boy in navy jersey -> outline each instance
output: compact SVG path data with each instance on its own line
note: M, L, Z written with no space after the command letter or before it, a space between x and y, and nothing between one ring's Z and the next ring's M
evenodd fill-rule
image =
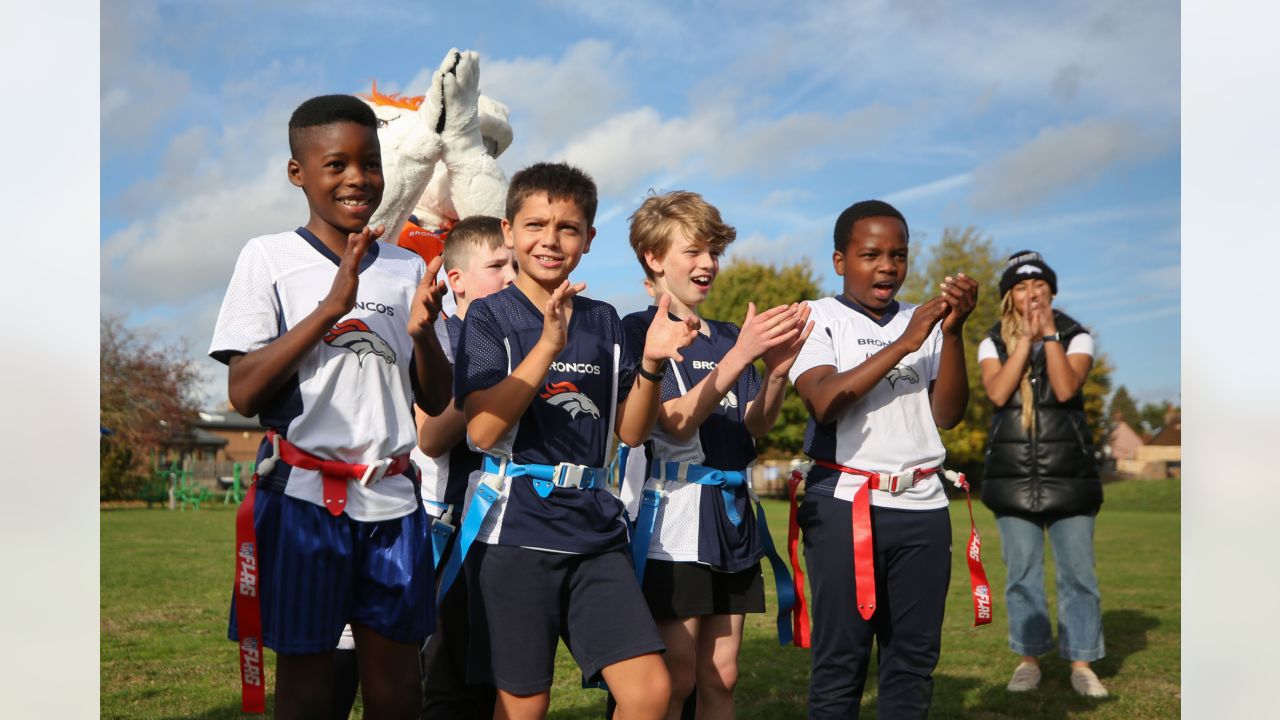
M239 256L217 323L209 355L229 365L229 397L236 410L269 428L258 455L258 477L237 518L237 588L228 635L239 641L246 709L262 709L262 645L277 651L275 710L278 717L323 717L329 713L333 652L344 625L350 621L360 656L361 685L367 711L380 717L415 718L420 702L417 648L432 629L432 567L427 525L409 453L416 440L412 408L414 398L428 413L439 413L450 399L449 368L432 327L445 286L433 281L440 261L427 267L415 253L377 241L383 230L366 226L381 200L383 185L376 117L365 103L349 95L315 97L299 106L289 122L289 180L304 191L310 210L308 223L294 231L251 239Z
M466 583L456 583L440 602L437 627L424 649L424 719L492 718L494 707L494 689L487 685L469 685L465 682L467 645L469 641ZM469 304L509 286L516 276L512 251L505 246L500 219L486 216L472 216L459 221L450 231L443 253L443 269L456 302L456 311L444 320L447 337L440 340L451 360L458 344ZM423 498L429 513L435 517L435 531L449 531L461 516L470 473L481 468L482 455L471 449L466 442L465 418L461 410L451 406L435 418L418 411L419 444L413 455L424 469ZM458 535L452 531L442 553L447 554Z
M734 717L733 695L746 612L764 612L764 592L760 561L765 552L750 495L745 473L755 459L754 439L764 436L776 423L786 390L787 373L807 335L808 307L802 303L775 307L758 314L749 303L743 328L727 322L701 321L699 336L665 367L658 421L645 451L649 459L647 472L624 481L644 484L648 502L641 504L633 551L637 567L642 569L642 590L667 648L664 658L672 678L672 700L667 716L677 718L696 684L698 717ZM695 319L718 273L720 256L737 235L735 229L722 221L719 211L694 192L676 192L647 198L631 218L630 242L657 297L667 297L672 316ZM634 348L659 310L653 306L622 319ZM762 357L767 371L763 383L752 362Z
M881 717L925 718L930 707L933 671L939 656L944 605L950 574L950 527L947 499L940 478L945 453L937 427L951 428L960 421L969 397L961 329L976 302L977 283L963 274L944 279L940 295L917 307L894 300L907 271L908 229L904 217L888 203L864 200L846 209L835 222L833 266L843 278L843 294L811 303L816 326L789 372L812 416L806 438L806 451L814 461L798 515L813 592L812 670L809 701L809 718L857 718L873 637L879 645L878 709Z
M457 558L465 557L472 635L468 680L498 687L498 717L542 718L547 711L556 645L563 637L588 681L603 678L618 699L620 718L660 718L666 712L670 681L659 654L663 646L638 587L626 550L627 532L621 502L605 487L615 434L630 446L645 441L656 418L661 367L697 334L697 320L676 321L662 311L648 329L638 365L627 364L622 323L613 307L579 295L586 285L567 279L592 244L597 197L594 182L582 171L564 164L538 163L513 175L502 229L520 270L513 286L470 304L456 356L455 398L466 414L469 443L486 453L482 471L473 475L456 550L451 554L442 582L442 593L457 571Z

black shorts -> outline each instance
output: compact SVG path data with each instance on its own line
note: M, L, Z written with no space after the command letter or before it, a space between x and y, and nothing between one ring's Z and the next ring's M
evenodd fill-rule
M469 683L493 685L512 694L525 695L547 691L551 688L558 641L563 638L587 681L598 681L604 667L644 654L663 651L665 647L636 582L631 560L624 549L587 556L477 543L472 546L465 563L469 598L470 648L467 673Z
M760 564L735 573L719 572L706 565L694 562L679 562L648 559L645 566L643 592L645 599L654 618L660 620L677 619L707 615L757 613L765 612L765 602L763 580Z

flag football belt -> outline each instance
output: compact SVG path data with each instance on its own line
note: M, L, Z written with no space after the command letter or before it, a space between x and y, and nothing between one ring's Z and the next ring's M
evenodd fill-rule
M279 460L298 468L315 470L321 473L325 508L335 517L342 514L346 506L348 479L355 479L365 486L372 485L388 474L402 474L412 466L408 453L366 464L351 464L321 459L298 448L270 428L265 436L272 447L272 455L258 463L249 488L236 513L236 570L235 595L242 689L242 710L247 713L265 713L265 702L258 564L254 526L254 509L255 492L259 478L270 474Z
M439 515L433 514L431 520L431 538L433 553L433 567L438 570L442 567L441 561L449 540L456 528L452 521L458 512L458 508L454 505L430 500L424 500L425 504L430 505Z
M448 557L440 582L437 598L437 603L443 599L460 571L466 556L495 503L501 495L500 478L528 478L536 493L543 498L547 498L555 487L580 489L605 488L609 474L609 468L597 468L567 463L552 465L519 463L485 454L481 470L487 476L478 483L470 505L463 515L459 537Z
M736 528L743 521L735 506L736 489L745 486L750 500L756 508L757 527L760 534L762 546L773 570L778 601L777 627L780 645L792 643L792 629L788 619L791 615L795 601L794 586L786 566L776 549L769 532L763 507L747 483L744 472L719 470L685 462L655 462L653 466L655 473L654 484L644 489L631 542L633 559L637 580L642 586L648 551L655 526L659 507L668 483L690 483L720 487L728 519Z
M822 460L814 460L815 465L840 472L864 477L868 480L858 488L851 503L852 538L857 609L863 620L870 620L876 609L873 538L870 510L870 490L902 492L932 476L942 474L965 490L971 519L971 537L968 549L968 559L975 612L974 626L990 623L991 619L990 590L980 558L980 539L974 523L968 485L964 475L934 467L893 474L861 470ZM810 630L798 556L799 530L797 519L797 498L799 486L805 479L805 472L796 469L789 480L790 500L790 514L788 536L788 549L793 564L796 568L796 611L793 624L795 644L800 647L810 647Z

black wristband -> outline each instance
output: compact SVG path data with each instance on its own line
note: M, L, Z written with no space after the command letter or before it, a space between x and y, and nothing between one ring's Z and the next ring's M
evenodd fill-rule
M665 363L660 365L660 370L657 372L650 372L644 369L642 362L637 364L636 369L637 373L642 377L654 383L661 383L665 377L666 367Z

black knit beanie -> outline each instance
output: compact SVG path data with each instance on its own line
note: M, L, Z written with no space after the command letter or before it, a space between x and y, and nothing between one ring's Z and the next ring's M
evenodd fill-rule
M1048 283L1054 296L1058 292L1056 274L1044 260L1040 253L1028 250L1024 250L1013 254L1008 259L999 284L1001 298L1015 285L1022 280L1033 279L1042 279Z

